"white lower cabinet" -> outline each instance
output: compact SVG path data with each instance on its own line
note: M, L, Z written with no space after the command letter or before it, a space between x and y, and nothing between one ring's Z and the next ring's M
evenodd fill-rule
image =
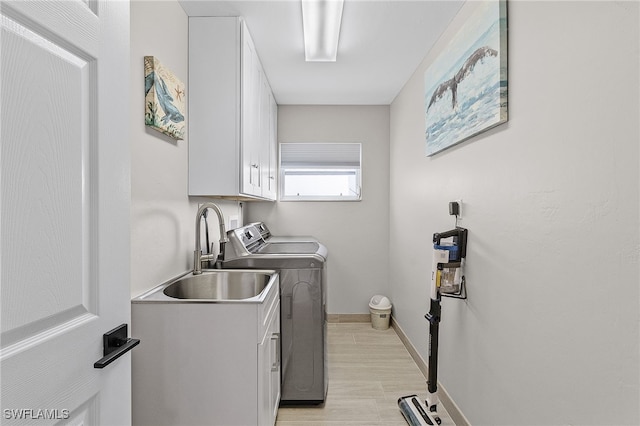
M262 303L132 303L132 332L142 341L132 354L132 383L133 425L173 426L177 425L274 426L280 398L280 307L279 286L276 281Z

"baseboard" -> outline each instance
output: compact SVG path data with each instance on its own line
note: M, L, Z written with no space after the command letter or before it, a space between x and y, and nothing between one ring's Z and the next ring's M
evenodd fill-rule
M438 396L440 401L447 411L456 426L470 426L469 422L463 414L460 409L451 398L443 385L438 381ZM392 316L391 318L391 325L408 351L422 373L426 380L428 376L428 365L418 352L400 326Z
M366 323L371 322L371 314L327 314L327 323Z

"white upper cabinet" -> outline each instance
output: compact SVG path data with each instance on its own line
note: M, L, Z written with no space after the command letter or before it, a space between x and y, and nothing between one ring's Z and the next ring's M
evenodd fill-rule
M237 199L260 199L275 200L277 196L276 174L277 166L271 156L276 152L276 130L274 120L278 111L272 92L245 22L239 17L190 17L189 25L189 195L222 197Z

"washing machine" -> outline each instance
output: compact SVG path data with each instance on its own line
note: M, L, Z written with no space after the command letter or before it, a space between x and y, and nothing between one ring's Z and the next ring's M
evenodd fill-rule
M260 221L227 232L228 241L225 248L223 268L236 268L275 269L280 273L281 307L281 405L304 404L319 404L325 401L328 385L327 346L327 323L326 304L327 296L326 273L328 254L327 248L313 237L282 237L272 236L266 225Z

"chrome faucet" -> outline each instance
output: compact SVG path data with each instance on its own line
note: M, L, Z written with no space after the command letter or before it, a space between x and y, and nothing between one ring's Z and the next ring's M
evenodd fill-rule
M205 213L208 209L214 210L218 217L220 233L220 241L219 239L220 248L216 266L223 260L224 256L225 245L227 241L223 214L220 208L215 204L211 202L206 202L201 205L198 210L196 215L195 242L194 261L193 274L197 275L202 273L202 262L214 260L213 253L202 254L201 241L201 221L203 217L207 220Z

